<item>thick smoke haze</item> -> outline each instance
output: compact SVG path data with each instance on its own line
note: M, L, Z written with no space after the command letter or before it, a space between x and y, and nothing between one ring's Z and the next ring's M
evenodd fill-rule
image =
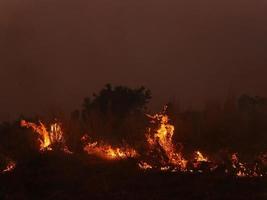
M0 105L0 120L12 118L20 113L32 114L60 108L65 111L69 111L79 107L83 98L102 88L105 83L120 84L136 87L142 85L151 89L153 94L153 104L157 105L175 97L184 105L201 105L208 99L225 97L229 92L244 93L255 95L267 96L267 36L267 0L121 0L0 0L0 88L1 92Z

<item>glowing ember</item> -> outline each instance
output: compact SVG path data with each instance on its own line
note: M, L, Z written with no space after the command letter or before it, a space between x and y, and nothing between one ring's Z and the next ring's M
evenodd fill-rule
M60 146L63 151L67 153L71 153L68 149L66 145L64 140L62 128L61 128L60 124L56 123L55 123L50 126L50 130L48 131L44 124L41 122L39 122L39 125L35 124L36 123L27 122L24 120L21 121L21 126L24 127L28 128L32 128L34 132L38 133L39 134L39 138L38 139L40 143L40 150L43 151L48 150L52 150L54 146Z
M143 170L152 169L152 166L149 164L145 162L141 161L142 162L138 163L139 168Z
M13 160L6 158L4 158L5 161L4 162L5 164L4 165L5 167L1 169L0 170L0 174L8 173L13 171L15 169L16 165L16 164Z
M232 162L232 166L236 174L236 176L241 177L259 177L263 176L262 173L260 173L259 169L256 163L252 169L247 167L246 164L240 162L237 153L233 153L231 158Z
M6 173L10 172L14 170L16 166L16 163L14 161L10 161L6 167L2 172L2 173Z
M236 153L234 153L231 158L232 160L232 167L237 171L236 174L239 177L243 177L248 176L247 170L244 165L243 163L239 162L238 154Z

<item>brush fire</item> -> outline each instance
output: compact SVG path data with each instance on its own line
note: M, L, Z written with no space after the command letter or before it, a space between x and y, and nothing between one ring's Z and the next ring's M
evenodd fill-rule
M91 197L98 199L108 199L112 195L111 199L144 199L168 199L164 191L173 192L174 199L178 197L190 200L200 196L209 199L237 199L251 193L245 191L250 190L252 195L261 194L260 198L256 198L265 200L267 169L267 154L263 152L253 155L253 159L243 153L226 149L218 152L211 152L196 145L188 147L187 143L179 142L180 136L172 119L169 117L167 107L161 112L156 114L143 114L146 123L137 143L132 143L128 140L113 140L79 129L77 136L78 149L74 147L70 137L71 127L56 120L51 123L44 121L31 121L21 120L18 128L29 141L29 145L35 151L26 151L30 157L20 157L20 154L3 152L0 157L0 185L8 196L2 196L0 191L0 199L23 199L22 195L27 194L25 199L44 199L38 195L47 192L48 199L85 199ZM25 188L36 188L34 192ZM234 188L234 192L226 193L225 191L232 191Z
M88 153L90 155L95 155L108 160L117 160L131 158L136 158L138 155L137 151L134 149L127 146L121 147L113 147L110 145L105 144L102 142L89 142L89 137L88 135L84 135L82 138L82 141L87 141L87 143L84 147L84 151Z
M46 126L41 122L39 122L39 125L31 122L28 122L24 120L22 120L21 123L21 127L31 128L34 132L38 133L39 136L38 139L40 145L39 146L40 151L50 151L54 149L52 148L61 148L64 152L69 153L71 153L65 144L65 142L62 129L60 124L58 123L54 123L50 125L50 130L47 130Z
M148 129L147 133L144 138L146 141L146 151L142 152L126 144L119 146L113 146L101 141L92 141L88 135L84 135L81 139L84 145L83 150L89 155L93 155L101 158L105 160L119 160L132 159L136 160L138 168L145 171L150 170L154 170L184 173L198 173L209 172L211 173L224 166L224 173L233 175L237 177L261 177L267 174L259 166L266 166L264 154L261 157L260 162L254 163L253 165L241 162L237 153L230 154L228 162L232 163L227 166L227 161L223 162L218 162L209 158L199 150L196 150L188 159L183 155L181 143L175 144L173 140L173 136L175 132L175 128L170 122L168 115L165 112L167 107L165 107L162 113L147 116L150 120L151 125ZM23 120L22 119L21 124L22 127L30 128L38 134L39 147L40 151L52 151L57 148L66 153L72 153L66 145L63 132L60 123L55 123L51 124L49 129L41 122L37 124ZM13 170L15 166L15 162L10 162L7 167L3 172Z

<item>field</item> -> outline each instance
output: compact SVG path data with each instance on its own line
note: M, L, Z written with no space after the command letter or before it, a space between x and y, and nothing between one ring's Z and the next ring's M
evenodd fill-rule
M113 161L107 161L85 155L67 155L62 153L50 152L37 154L22 163L18 163L15 170L0 176L0 199L7 200L21 200L40 199L53 200L60 199L64 200L85 199L182 199L215 199L230 200L253 199L262 200L267 199L267 181L266 177L258 178L239 178L231 176L227 176L218 172L206 174L207 173L197 174L164 172L156 171L142 171L138 168L135 160Z

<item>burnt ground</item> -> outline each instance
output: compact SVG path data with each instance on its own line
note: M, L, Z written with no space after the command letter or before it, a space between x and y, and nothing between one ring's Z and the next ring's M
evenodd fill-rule
M105 199L116 199L120 200L129 199L147 199L151 200L155 199L178 199L199 200L203 199L208 200L216 199L225 200L239 200L243 199L260 200L267 200L267 178L238 178L215 173L211 174L183 174L167 172L143 172L138 169L134 160L112 162L102 161L92 157L56 154L51 153L37 155L29 159L18 163L16 170L8 174L0 175L0 199L3 200L43 200L72 200Z

